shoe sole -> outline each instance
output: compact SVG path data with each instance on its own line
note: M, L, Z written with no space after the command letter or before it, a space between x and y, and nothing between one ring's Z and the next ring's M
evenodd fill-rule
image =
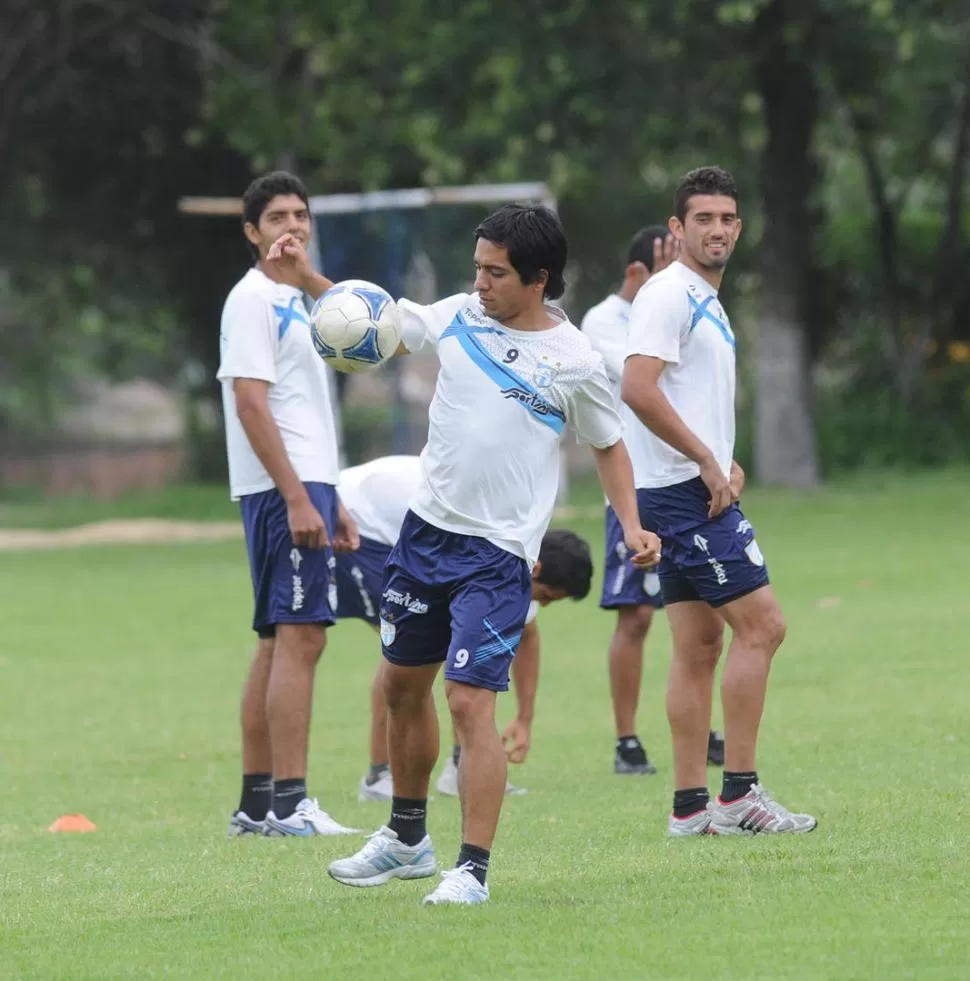
M614 775L630 776L657 775L657 768L652 766L618 768L614 766Z
M293 837L300 838L323 837L337 837L347 835L361 834L360 829L345 828L321 831L314 829L303 831L299 831L275 825L268 825L262 835L268 837Z
M368 790L360 790L358 796L358 803L373 801L392 801L392 795Z
M774 831L768 830L757 832L741 828L737 826L717 827L712 820L709 833L719 836L745 836L770 835L808 834L817 829L817 821L811 827L805 828L795 828L782 831Z
M367 877L352 877L340 875L328 868L328 875L336 881L347 886L363 888L374 887L383 885L395 878L407 880L425 878L434 876L438 870L437 862L427 866L403 866L395 868Z

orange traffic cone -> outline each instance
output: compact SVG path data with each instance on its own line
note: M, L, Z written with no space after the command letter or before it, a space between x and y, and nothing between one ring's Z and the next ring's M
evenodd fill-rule
M82 814L68 814L59 818L52 823L48 830L51 832L67 832L71 833L92 832L96 830L95 824Z

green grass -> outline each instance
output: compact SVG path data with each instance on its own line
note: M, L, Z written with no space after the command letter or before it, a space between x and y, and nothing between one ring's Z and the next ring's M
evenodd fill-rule
M604 653L612 623L593 600L559 604L541 614L545 666L532 757L513 777L531 792L506 804L490 875L492 903L477 909L421 909L422 882L354 892L328 880L325 864L357 846L357 840L227 841L221 835L238 791L236 713L238 692L250 651L248 582L242 543L94 549L0 556L4 627L0 656L0 775L5 789L0 833L0 977L48 979L180 978L565 979L954 979L966 977L970 951L966 897L970 770L967 718L970 536L965 529L963 476L858 481L813 494L755 492L746 503L790 623L789 637L776 663L763 732L762 777L783 801L818 814L819 831L801 838L667 841L662 836L670 799L670 755L662 704L669 640L663 619L649 642L640 731L662 772L655 778L621 779L611 774L612 738ZM377 657L373 634L359 623L335 629L317 681L310 784L338 819L371 830L386 819L385 806L356 804L356 785L366 761L367 685ZM430 825L442 861L453 861L458 843L458 804L440 798L431 804ZM45 830L54 817L82 811L99 825L96 834L58 837ZM599 541L599 523L587 519L575 527Z

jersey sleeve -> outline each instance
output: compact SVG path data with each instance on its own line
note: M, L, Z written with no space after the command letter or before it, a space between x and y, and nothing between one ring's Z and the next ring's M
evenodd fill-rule
M623 425L615 406L614 398L601 356L593 354L595 361L593 369L576 387L569 400L568 426L575 432L579 442L589 444L599 449L604 449L615 444L621 438Z
M679 363L681 356L681 345L689 327L690 320L689 303L686 291L682 283L670 279L654 283L649 282L638 293L631 310L629 336L625 356L638 355L651 356L672 364Z
M451 322L458 311L469 299L469 294L457 294L428 305L419 304L404 298L397 301L402 333L402 342L410 353L418 353L424 350L436 348L441 335Z
M618 382L622 376L623 364L626 354L626 324L609 319L591 309L583 319L581 329L588 339L594 350L598 352L603 358L608 377L612 382Z
M527 625L533 623L538 615L539 609L539 603L535 601L531 601L526 615L525 624Z
M275 384L277 380L276 369L276 357L278 349L278 326L271 304L266 298L254 293L236 292L228 297L222 316L222 354L217 376L219 380L238 378L253 378Z

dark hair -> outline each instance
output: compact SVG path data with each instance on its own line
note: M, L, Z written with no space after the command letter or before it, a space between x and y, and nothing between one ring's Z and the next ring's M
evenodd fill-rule
M627 265L637 262L643 263L649 271L653 273L654 253L654 241L658 238L662 240L671 234L668 228L663 225L650 225L639 230L632 239L627 253Z
M298 177L285 171L274 171L253 180L243 194L243 225L250 223L257 227L264 212L273 198L282 195L297 195L309 209L308 193L304 184ZM246 239L251 252L258 256L258 250Z
M680 180L675 194L674 213L682 223L685 219L690 198L697 195L718 195L733 198L737 205L739 198L737 185L731 174L718 166L705 166L690 171Z
M509 204L482 221L475 230L475 239L483 239L507 250L510 262L525 285L539 281L543 270L547 275L544 290L544 298L557 299L563 295L565 288L563 273L567 258L567 243L563 228L556 214L547 207Z
M569 597L578 600L585 598L590 591L593 569L589 545L582 537L567 529L553 529L546 532L542 540L539 557L540 567L537 580L540 584L565 591Z

